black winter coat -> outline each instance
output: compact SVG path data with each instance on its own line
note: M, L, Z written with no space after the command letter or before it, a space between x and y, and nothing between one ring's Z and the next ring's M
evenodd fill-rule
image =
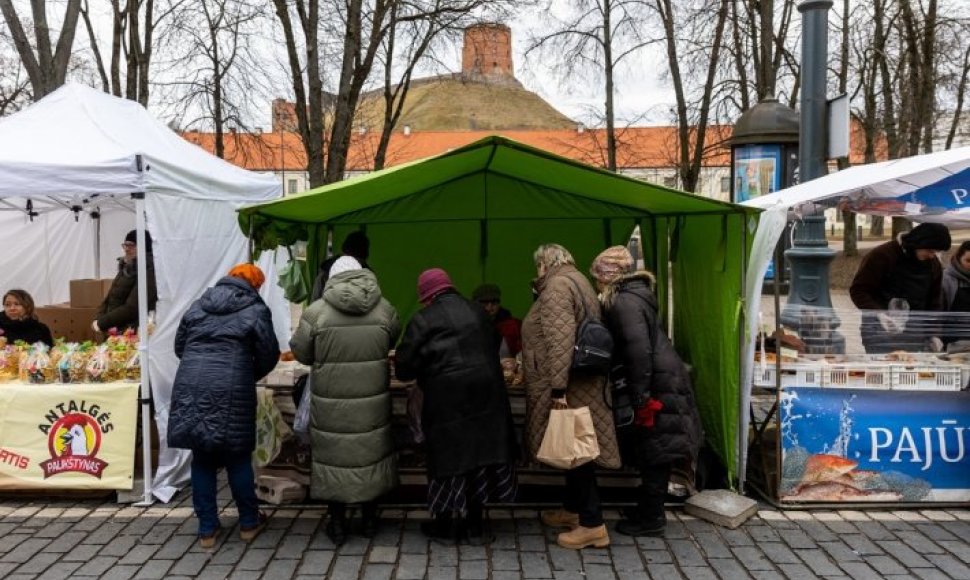
M516 445L509 402L498 354L499 339L492 323L483 309L453 291L441 295L412 318L396 351L396 376L405 381L416 379L424 394L422 423L427 442L429 476L439 478L464 474L478 467L511 463L516 459Z
M114 279L107 295L96 313L95 318L101 331L105 333L115 327L119 333L129 328L137 331L139 323L137 274L137 260L126 263L123 259L119 259L119 271ZM157 302L157 291L153 257L153 253L147 253L146 267L148 311L154 310Z
M653 277L647 272L636 272L613 283L604 294L605 321L614 339L614 360L627 382L644 401L651 397L660 401L663 407L655 417L653 428L630 427L633 443L626 452L635 454L636 463L642 466L659 465L696 457L702 440L702 427L688 370L659 325L657 303L653 288Z
M224 277L191 306L181 320L175 339L175 354L181 359L174 383L168 429L168 443L172 447L214 452L239 453L251 452L255 448L256 396L255 383L269 373L277 363L280 351L272 323L271 312L254 289L245 281L232 277Z
M8 344L12 344L16 341L23 341L29 344L33 344L37 342L43 342L49 346L53 346L53 341L51 332L48 326L36 319L32 318L16 321L9 318L4 312L0 312L0 329L3 332L0 335L7 339Z

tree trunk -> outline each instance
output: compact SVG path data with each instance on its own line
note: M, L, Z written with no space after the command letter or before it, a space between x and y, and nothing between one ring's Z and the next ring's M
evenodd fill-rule
M870 236L876 237L880 237L884 236L884 216L871 216L870 225Z
M35 38L32 44L25 31L11 0L0 0L0 12L5 20L21 62L29 78L34 99L38 100L57 89L64 84L69 63L81 7L81 0L68 0L63 21L62 28L55 48L51 44L50 32L46 14L46 0L30 0Z
M605 85L605 104L607 151L607 167L610 171L617 172L615 120L614 97L614 67L611 34L612 30L611 15L611 0L601 0L602 4L603 24L603 38Z
M892 217L892 238L894 239L901 233L909 231L912 229L912 222L904 217Z

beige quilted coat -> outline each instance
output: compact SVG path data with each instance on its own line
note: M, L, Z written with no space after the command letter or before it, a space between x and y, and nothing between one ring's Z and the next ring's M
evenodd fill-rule
M524 377L526 382L527 420L525 438L530 455L534 458L539 448L546 428L551 407L551 389L566 388L567 403L573 408L588 406L592 416L601 454L595 463L601 467L615 469L621 466L612 412L608 405L609 394L603 377L571 377L569 371L571 363L576 330L583 315L582 299L590 315L601 317L600 304L588 280L573 265L563 265L551 269L536 281L537 299L523 322L522 328Z

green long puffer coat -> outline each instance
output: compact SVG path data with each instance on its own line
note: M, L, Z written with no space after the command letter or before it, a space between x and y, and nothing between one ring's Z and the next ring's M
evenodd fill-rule
M322 500L347 503L371 501L394 488L398 484L397 461L391 434L391 399L389 389L388 353L401 330L396 310L383 298L375 276L369 270L354 270L339 274L327 281L323 298L309 305L289 345L297 360L312 367L311 441L312 461L311 497Z

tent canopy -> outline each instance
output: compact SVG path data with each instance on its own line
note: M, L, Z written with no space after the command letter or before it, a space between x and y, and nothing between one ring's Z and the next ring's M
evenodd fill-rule
M311 280L326 252L329 235L336 250L349 231L363 229L371 241L370 265L379 278L384 294L406 319L417 309L416 278L423 269L443 266L465 296L483 281L500 285L504 305L517 317L523 318L532 302L530 283L536 274L531 254L542 243L556 242L569 249L584 272L595 255L610 245L625 244L637 225L640 229L646 266L658 274L661 304L673 304L673 334L680 353L694 366L698 398L712 445L733 472L737 441L740 328L740 316L748 216L757 210L699 197L591 167L500 137L490 137L445 154L329 185L277 201L248 206L240 211L240 225L263 250L307 239L307 262ZM672 273L673 297L666 291Z
M188 477L188 453L166 448L165 439L171 388L178 361L173 352L174 336L179 322L187 307L236 263L247 260L246 238L238 232L235 210L244 204L280 197L281 185L273 176L256 174L232 165L187 142L137 104L81 85L66 85L22 111L0 121L0 211L0 230L0 241L6 250L0 257L4 288L22 287L35 296L38 305L66 301L70 279L93 277L98 272L97 255L101 256L100 276L113 278L123 236L143 215L152 236L158 293L155 333L151 336L148 368L162 448L156 494L165 501ZM279 338L284 345L289 336L289 308L277 287L267 284L262 293L273 311ZM275 275L270 255L263 264L268 276ZM144 200L132 201L132 193L143 193Z

